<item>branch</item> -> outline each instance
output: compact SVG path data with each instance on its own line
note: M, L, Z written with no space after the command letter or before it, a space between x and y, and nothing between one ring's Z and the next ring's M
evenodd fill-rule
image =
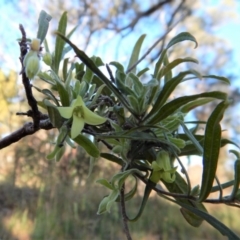
M28 102L28 103L32 110L33 125L34 129L38 129L39 127L40 117L40 113L38 109L37 102L32 93L32 85L30 84L30 80L28 79L24 70L24 67L23 62L24 58L27 53L28 46L27 45L26 33L22 25L20 23L19 28L21 32L22 36L22 38L20 42L19 41L20 49L20 61L22 66L22 70L20 74L22 74L22 82L24 86L26 95Z
M53 128L54 128L49 119L44 119L46 120L40 120L39 123L39 127L36 129L33 122L29 122L25 123L23 127L19 129L7 136L0 140L0 149L2 149L12 144L13 143L17 142L25 136L34 134L36 132L41 129L49 130Z
M162 7L163 7L163 5L167 4L172 2L172 0L164 0L166 1L161 1L151 7L145 11L141 12L140 11L137 15L133 20L133 21L124 27L121 28L117 30L119 32L127 29L130 28L133 30L135 26L141 18L146 17L150 15Z
M151 186L152 190L156 191L155 192L160 194L163 195L175 198L192 200L193 201L197 202L198 200L199 199L195 197L190 195L177 193L167 192L159 185L155 185L157 186ZM224 198L220 199L207 199L202 202L216 204L225 204L231 206L240 208L240 206L239 201L230 199L231 198ZM136 177L146 184L147 184L148 180L141 176L137 174L135 174Z

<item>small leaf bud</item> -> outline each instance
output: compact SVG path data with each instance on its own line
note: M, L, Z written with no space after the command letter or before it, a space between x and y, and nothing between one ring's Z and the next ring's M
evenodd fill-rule
M51 66L52 62L52 57L50 53L46 52L43 56L43 60L46 65Z

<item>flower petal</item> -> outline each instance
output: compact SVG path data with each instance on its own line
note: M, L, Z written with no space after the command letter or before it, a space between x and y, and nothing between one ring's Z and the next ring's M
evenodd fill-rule
M73 120L71 130L71 138L73 139L77 137L80 133L82 130L84 126L84 121L83 119L78 117L75 115L73 115Z
M83 101L81 96L79 94L76 99L72 102L71 106L74 108L78 106L85 106L85 103Z
M89 124L90 125L96 125L103 124L107 119L102 117L91 111L91 110L84 106L83 108L84 114L84 119L85 123Z
M73 114L73 109L75 108L71 107L59 107L57 108L59 112L62 117L67 119L71 118Z

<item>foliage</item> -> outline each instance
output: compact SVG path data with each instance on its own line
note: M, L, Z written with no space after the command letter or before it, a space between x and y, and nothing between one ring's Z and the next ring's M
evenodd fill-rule
M183 32L174 37L164 48L156 62L152 73L148 73L149 69L138 70L135 63L139 61L139 55L145 35L140 36L133 49L127 68L121 63L114 61L106 65L110 80L101 69L104 64L100 57L94 56L90 58L71 41L70 37L73 31L67 34L67 13L65 12L60 19L56 36L56 42L54 51L50 51L46 40L44 40L45 48L48 55L48 70L39 72L38 77L50 86L42 89L37 86L33 87L43 94L43 99L37 104L47 111L51 126L58 129L59 133L56 137L56 144L54 149L47 157L59 161L63 155L67 145L73 148L79 145L93 158L101 157L118 164L120 170L112 176L110 180L103 178L97 181L109 190L109 194L103 198L99 205L98 214L110 212L116 202L120 202L127 239L132 239L128 230L127 221L137 221L141 216L152 191L157 192L159 196L180 206L182 215L189 224L195 227L199 227L204 219L221 233L231 239L239 239L229 228L209 214L204 206L204 202L217 203L223 203L238 207L240 199L239 194L239 154L234 152L236 158L235 169L235 178L229 185L234 187L230 196L223 196L222 191L225 185L218 180L216 173L220 148L226 145L235 143L221 137L222 131L220 123L226 109L231 104L226 93L219 91L202 92L198 94L182 96L172 100L173 91L182 83L193 79L212 78L228 84L229 79L212 75L202 75L193 68L176 74L176 68L179 64L187 62L197 63L198 61L190 57L176 59L170 62L168 50L177 44L184 41L192 41L197 48L197 40L189 32ZM218 103L206 122L204 135L197 134L198 125L202 122L191 122L195 126L190 128L185 119L186 115L198 107L214 101ZM202 155L202 175L201 186L192 187L188 174L179 156ZM145 182L145 190L139 210L135 217L129 217L125 209L125 203L135 197L139 181ZM49 15L42 12L39 19L39 29L37 36L42 42L45 37L50 19ZM39 111L31 97L34 127L36 131L43 125ZM81 62L70 62L66 55L71 49ZM218 189L220 197L216 199L209 198L210 193ZM20 45L25 47L26 40L22 30L23 35ZM108 152L103 152L100 142L108 148ZM28 77L23 72L24 82ZM27 54L26 48L22 55ZM216 178L217 185L213 186ZM42 52L40 47L37 52ZM129 186L129 182L134 183Z

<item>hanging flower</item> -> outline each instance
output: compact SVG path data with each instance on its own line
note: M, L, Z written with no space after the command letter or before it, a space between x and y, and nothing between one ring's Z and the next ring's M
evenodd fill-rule
M107 119L100 116L96 114L87 108L81 97L81 96L78 95L76 99L72 102L71 106L67 107L59 107L57 108L60 114L63 118L69 119L72 117L71 138L73 139L77 137L82 130L84 126L85 123L91 125L99 125L104 123Z
M40 46L40 39L33 39L30 45L30 50L26 55L24 59L23 64L25 68L25 72L27 76L29 79L33 79L36 76L40 69L40 60L39 56Z
M175 174L177 167L172 167L171 165L170 158L168 152L162 150L157 154L157 158L156 161L153 161L152 164L153 171L151 176L150 179L152 181L156 183L161 179L162 179L166 182L170 183L174 182L176 177Z

